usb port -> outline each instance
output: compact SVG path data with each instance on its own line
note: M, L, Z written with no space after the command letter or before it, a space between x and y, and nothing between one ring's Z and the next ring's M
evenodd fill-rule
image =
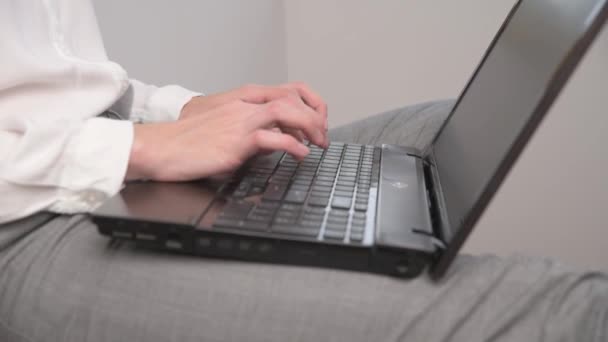
M149 241L154 241L157 239L156 235L147 233L136 232L136 239L140 240Z
M132 234L131 232L119 231L114 230L113 232L112 230L112 236L118 238L126 238L130 239L132 238Z

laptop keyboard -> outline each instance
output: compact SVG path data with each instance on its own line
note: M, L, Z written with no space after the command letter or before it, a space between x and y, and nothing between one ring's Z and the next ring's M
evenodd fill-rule
M303 161L299 162L289 155L282 153L274 153L269 156L258 158L246 168L240 181L233 185L228 202L216 220L214 226L224 228L234 228L325 240L359 243L363 242L368 220L374 211L370 209L370 199L375 203L379 177L380 148L372 146L353 144L333 143L325 150L309 144L311 152Z

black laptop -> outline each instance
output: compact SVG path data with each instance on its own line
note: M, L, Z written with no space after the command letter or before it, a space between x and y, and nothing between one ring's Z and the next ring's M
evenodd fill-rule
M444 125L427 150L421 151L394 145L370 146L333 142L326 150L311 145L311 153L300 163L282 152L256 158L242 168L229 180L222 182L203 180L185 183L132 182L92 214L101 234L114 238L135 240L141 245L195 255L274 263L328 267L411 277L417 276L428 267L433 278L443 275L529 139L608 17L608 0L525 0L517 3L498 33Z

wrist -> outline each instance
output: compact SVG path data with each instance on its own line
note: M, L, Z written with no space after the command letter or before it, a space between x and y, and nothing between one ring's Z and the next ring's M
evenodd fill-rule
M133 140L131 148L128 166L125 179L128 181L133 180L139 180L148 178L145 169L146 162L145 161L145 145L143 136L142 132L143 124L133 124Z

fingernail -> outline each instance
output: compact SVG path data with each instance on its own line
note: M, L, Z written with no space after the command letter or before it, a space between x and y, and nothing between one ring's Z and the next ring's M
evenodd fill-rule
M320 131L321 130L316 130L316 136L317 140L319 143L319 145L322 145L325 141L326 139L325 134Z
M307 156L310 152L310 150L307 146L303 145L301 145L302 147L302 157L301 157L302 159Z

